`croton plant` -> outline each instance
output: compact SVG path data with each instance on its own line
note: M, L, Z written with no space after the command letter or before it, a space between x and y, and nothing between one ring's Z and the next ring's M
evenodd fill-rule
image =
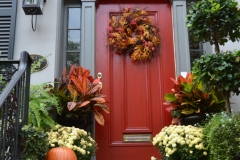
M62 110L60 114L64 117L70 117L74 118L81 117L85 117L86 113L93 112L95 119L99 124L104 125L104 119L101 111L106 111L104 112L109 113L109 109L106 103L105 96L100 93L101 85L99 78L95 79L90 75L90 70L89 70L75 64L71 66L69 73L66 68L63 70L61 78L55 80L56 84L54 90L53 88L53 93L58 97Z
M172 90L171 88L172 93L169 93L165 94L164 99L167 101L163 103L166 105L170 105L171 106L166 109L170 111L171 111L173 117L177 117L186 116L194 114L215 113L220 111L225 110L225 102L219 91L216 89L214 89L209 92L207 92L203 90L203 86L201 82L197 83L193 83L193 75L189 72L186 77L181 76L183 75L178 76L177 80L176 80L172 78L170 79L174 82L174 86Z

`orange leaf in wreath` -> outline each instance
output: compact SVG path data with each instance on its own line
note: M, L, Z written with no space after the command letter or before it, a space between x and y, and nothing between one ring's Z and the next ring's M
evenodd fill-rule
M119 22L122 27L126 26L124 27L126 27L127 25L127 21L124 19L120 19Z
M149 40L151 39L151 34L146 30L144 30L144 37Z
M131 28L127 28L126 31L127 31L127 35L130 35L131 37L132 33L132 29Z
M137 38L129 38L128 41L129 44L135 44L137 42Z
M154 28L152 27L151 27L151 31L155 33L158 31Z
M137 52L133 52L133 55L132 53L131 57L133 60L137 60L138 53Z
M113 16L109 22L113 27L117 27L117 23L118 25L117 21L117 17Z
M160 44L159 39L155 36L153 36L152 41L155 46L159 45Z
M111 34L114 35L118 41L122 39L121 35L119 33L115 32Z
M108 41L110 45L112 45L116 42L115 41L113 38L109 38Z
M150 57L149 56L148 52L143 52L142 56L141 57L141 58L146 60Z
M149 41L148 42L148 47L151 48L153 47L153 43Z
M141 10L140 14L143 15L147 15L147 12L145 10Z

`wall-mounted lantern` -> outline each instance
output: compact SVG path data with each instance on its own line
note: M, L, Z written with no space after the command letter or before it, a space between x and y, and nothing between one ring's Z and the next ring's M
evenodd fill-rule
M43 3L47 1L45 0L22 0L22 7L25 13L25 15L32 15L32 28L34 32L36 29L37 15L42 15L43 13ZM35 24L35 29L33 26L33 15L36 15Z

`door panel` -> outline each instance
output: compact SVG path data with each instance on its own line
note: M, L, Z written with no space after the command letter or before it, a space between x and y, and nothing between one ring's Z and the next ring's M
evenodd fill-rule
M154 137L163 127L170 124L171 118L169 113L165 111L165 106L163 106L163 98L164 94L169 92L173 84L170 81L170 77L175 77L175 70L173 46L172 21L171 15L171 7L168 1L166 3L158 4L138 4L137 7L146 8L149 17L153 19L160 29L161 44L159 53L152 57L151 61L143 64L136 64L132 63L130 57L120 56L112 53L110 49L106 47L107 43L107 32L109 16L119 14L119 4L99 4L97 8L96 21L96 73L101 72L103 76L102 77L103 88L101 92L107 96L106 98L109 102L110 114L104 114L105 122L105 126L96 125L96 142L98 143L97 160L145 160L150 159L151 156L159 156L157 149L152 146L148 136ZM128 141L125 136L131 139L131 136L138 141L132 140ZM127 4L126 6L137 6L136 5Z

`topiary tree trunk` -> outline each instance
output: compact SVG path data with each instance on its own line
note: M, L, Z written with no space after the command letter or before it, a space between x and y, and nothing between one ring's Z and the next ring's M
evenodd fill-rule
M231 109L230 98L230 92L228 91L222 91L222 95L225 101L225 107L227 112L231 113Z

